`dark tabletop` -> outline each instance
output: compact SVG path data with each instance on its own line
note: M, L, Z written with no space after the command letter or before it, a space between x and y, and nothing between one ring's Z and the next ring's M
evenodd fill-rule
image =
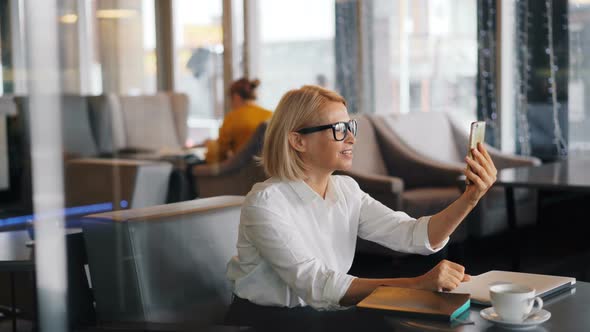
M586 192L590 192L590 159L576 159L572 158L556 162L549 163L536 167L524 167L501 170L498 174L496 185L537 188Z
M590 283L582 282L578 282L575 287L545 299L543 308L551 313L551 318L546 322L534 328L526 329L526 331L561 331L565 332L570 331L590 331ZM509 331L511 330L499 327L487 321L481 317L479 312L486 307L476 305L472 305L469 318L475 324L454 327L447 323L439 323L431 321L424 321L394 318L389 318L388 321L394 327L393 331L462 331L466 332L473 331Z
M303 314L298 317L289 317L290 320L273 320L272 314L265 317L260 317L263 323L258 326L252 326L251 331L367 331L459 331L463 332L478 331L512 331L495 325L480 317L480 311L487 307L472 305L468 315L464 315L462 324L428 319L421 319L396 316L386 316L379 313L372 313L362 312L355 309L344 310L339 312L326 312L314 315ZM545 299L544 309L552 314L551 318L542 324L525 330L528 331L557 331L562 332L577 331L590 331L590 283L578 282L575 287L564 291Z

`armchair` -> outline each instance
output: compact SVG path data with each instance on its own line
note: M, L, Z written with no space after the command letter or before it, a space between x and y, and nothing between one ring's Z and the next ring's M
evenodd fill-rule
M380 150L377 142L374 129L369 119L364 114L354 118L356 118L358 125L358 132L354 149L354 153L353 164L351 170L338 172L340 174L351 176L359 184L360 188L374 198L390 208L396 210L400 210L402 204L401 195L403 191L404 185L403 181L399 178L390 176L387 170ZM356 251L360 253L373 254L384 256L399 256L403 254L394 251L372 242L358 238Z
M387 169L378 144L374 128L367 116L361 115L356 118L358 125L358 134L354 149L354 155L352 167L349 171L342 171L337 173L351 176L356 180L362 190L392 209L399 210L402 208L402 193L404 189L404 184L401 178L390 176Z
M226 264L235 253L239 227L239 215L243 197L223 196L122 211L116 211L86 216L83 222L83 227L90 274L95 297L98 322L147 323L165 324L175 330L201 330L214 324L222 324L224 315L231 302L232 294L231 284L225 276Z
M218 164L207 165L203 164L194 166L192 170L195 188L195 192L199 198L224 195L243 195L247 194L255 183L268 179L263 169L257 162L256 157L260 155L264 139L264 135L268 124L265 122L258 126L254 134L246 145L232 157Z
M403 179L406 189L402 195L402 206L405 211L421 214L432 214L440 210L459 197L460 193L458 178L466 167L463 158L467 150L467 136L447 113L412 113L410 114L398 114L376 115L371 117L389 173ZM468 235L478 237L499 233L508 227L507 222L503 188L492 188L476 208L468 217L469 221L460 225L467 228ZM517 207L519 224L529 224L536 219L536 192L520 191L514 194L520 202ZM540 161L535 158L516 156L503 153L486 145L498 169L502 168L539 165ZM428 128L428 134L424 135L424 128Z

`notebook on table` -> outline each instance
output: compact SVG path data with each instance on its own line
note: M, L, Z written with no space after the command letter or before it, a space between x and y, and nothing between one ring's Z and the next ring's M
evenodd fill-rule
M357 304L357 309L383 312L387 314L395 314L416 317L437 319L451 321L458 317L470 307L470 298L469 294L463 294L412 289L408 288L402 288L383 286L379 287L363 300Z
M494 284L503 283L512 283L519 284L534 288L537 296L546 297L550 295L572 287L576 282L576 278L536 274L492 270L477 276L472 276L470 281L461 283L462 284L450 293L467 293L471 294L471 301L476 304L491 305L491 301L489 295L489 287Z

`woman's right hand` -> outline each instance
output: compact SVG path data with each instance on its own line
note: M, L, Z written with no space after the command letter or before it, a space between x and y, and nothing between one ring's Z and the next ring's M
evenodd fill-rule
M446 260L443 260L428 272L421 276L415 278L417 282L416 284L417 288L438 291L449 291L458 287L461 282L468 281L470 280L470 275L464 273L465 269L463 266Z

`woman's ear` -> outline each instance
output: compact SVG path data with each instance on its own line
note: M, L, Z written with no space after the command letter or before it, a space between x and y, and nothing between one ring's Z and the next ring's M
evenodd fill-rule
M306 141L300 133L294 132L290 132L288 135L288 139L290 146L294 149L299 152L306 152Z

